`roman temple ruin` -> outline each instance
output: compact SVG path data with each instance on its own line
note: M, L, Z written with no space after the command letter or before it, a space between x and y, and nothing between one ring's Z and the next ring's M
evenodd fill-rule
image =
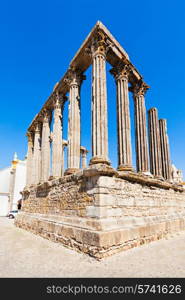
M61 80L56 84L52 93L40 111L35 117L27 131L28 145L27 172L27 182L22 194L23 203L22 208L15 221L15 225L56 242L60 242L69 247L88 254L99 259L123 250L165 237L169 233L185 229L185 191L180 182L174 182L172 176L169 144L167 130L167 124L165 119L158 119L158 112L156 108L151 108L148 112L148 127L145 103L145 94L149 88L136 68L131 62L128 55L104 25L98 21L72 60L68 69ZM117 97L117 127L118 145L114 146L118 154L118 168L113 168L109 159L108 146L107 91L106 80L106 61L112 66L110 72L115 80ZM81 143L81 129L80 98L81 85L85 79L84 72L92 65L91 133L92 139L92 156L88 165L86 157L88 150ZM129 92L133 95L135 119L136 171L133 166L131 139L131 127L129 101ZM63 140L63 109L65 104L69 106L68 119L68 140ZM67 169L64 168L64 151L67 147Z

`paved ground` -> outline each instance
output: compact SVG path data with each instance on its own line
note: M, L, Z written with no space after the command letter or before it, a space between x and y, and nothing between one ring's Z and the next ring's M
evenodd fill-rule
M0 217L0 277L140 277L185 277L185 231L174 235L166 239L155 242L114 255L99 262L90 257L68 249L59 244L49 241L24 230L15 227L12 220L6 218Z

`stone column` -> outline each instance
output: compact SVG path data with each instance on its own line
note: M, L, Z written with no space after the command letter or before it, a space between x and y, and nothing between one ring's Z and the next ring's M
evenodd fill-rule
M110 72L114 75L116 81L117 91L117 123L118 145L118 170L122 171L128 171L133 169L132 166L132 161L131 138L130 118L129 101L128 86L129 66L127 65L120 65L116 68L115 66Z
M33 182L31 183L38 184L40 182L41 170L41 125L38 121L35 126L34 137L34 145L33 162L33 176L32 178Z
M53 134L53 138L52 165L52 173L53 177L61 177L62 175L63 165L63 152L62 133L62 121L63 115L62 117L63 111L63 105L64 103L60 101L58 92L54 101L54 115Z
M63 140L62 143L63 154L62 159L62 177L64 174L65 160L64 156L65 152L63 151L65 151L65 147L69 146L68 145L68 142L65 140Z
M99 35L96 40L94 40L91 47L92 61L92 157L89 164L94 164L101 163L110 165L108 158L108 139L107 116L107 98L106 75L106 55L107 47L103 36Z
M27 158L26 169L26 185L28 186L32 184L33 182L32 174L33 170L33 146L34 148L33 139L33 133L31 132L27 132L28 144Z
M160 134L159 130L158 113L157 108L151 108L148 112L148 118L149 136L149 140L150 166L150 170L153 175L160 178L161 176L162 178L162 172L161 157L161 153Z
M134 93L135 113L135 125L136 145L136 159L137 171L143 173L150 174L149 172L149 168L148 147L147 134L146 119L146 115L145 100L144 95L146 91L149 87L143 82L139 82L139 83L135 85L132 89L133 93Z
M16 169L18 161L17 155L15 152L14 157L12 161L12 165L10 173L10 177L9 192L9 211L13 210L14 195L15 187L16 171Z
M87 166L87 154L88 152L86 148L81 146L81 150L82 164L82 169L86 168Z
M170 156L169 141L167 133L167 123L165 119L160 119L159 122L160 135L161 147L162 166L162 175L166 180L170 180L171 178L171 167Z
M77 171L80 167L80 139L81 135L80 122L80 89L81 83L84 78L83 75L73 70L69 70L67 79L69 86L69 108L68 129L68 168L65 173L66 175L71 174Z
M41 182L44 182L48 180L50 175L50 123L51 113L47 110L46 109L43 113L43 121L42 132L42 136L41 155Z

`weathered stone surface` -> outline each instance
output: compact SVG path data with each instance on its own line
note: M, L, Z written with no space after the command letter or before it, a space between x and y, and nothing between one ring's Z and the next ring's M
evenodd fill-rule
M118 169L121 170L132 170L132 164L131 143L131 139L130 116L129 104L128 83L128 79L130 71L130 69L129 65L123 63L118 65L118 67L114 67L110 72L114 75L116 81L117 91L117 123L118 145Z
M73 249L84 252L97 258L101 258L115 253L119 251L124 250L161 238L165 237L167 233L185 229L185 191L179 187L169 183L168 189L162 185L162 187L146 185L147 181L155 180L146 176L137 175L134 182L128 180L128 176L135 176L132 174L127 174L127 179L117 177L101 175L101 172L89 177L83 175L84 169L81 173L50 181L46 184L41 184L37 187L33 186L23 192L24 199L22 213L18 214L16 221L16 225L31 231L55 242L60 242ZM137 181L137 176L145 180L144 184ZM158 180L162 184L165 182Z
M59 242L72 249L86 253L99 259L112 255L118 252L163 238L170 233L182 230L185 228L185 215L178 219L172 219L169 221L157 223L149 224L146 226L137 226L130 228L124 228L117 230L93 231L82 228L69 226L68 225L49 221L46 218L43 222L40 217L21 213L15 222L17 226L28 230L43 237L51 240L55 242Z
M66 79L66 81L69 86L70 91L69 92L69 108L68 129L68 139L69 143L68 150L68 169L65 174L71 174L73 173L80 168L80 87L81 83L84 78L82 74L78 72L73 70L69 70L68 75Z
M137 162L136 160L137 167L137 171L140 172L149 172L149 168L148 147L147 133L146 120L146 111L144 94L145 94L148 87L144 82L143 82L135 84L132 89L133 91L134 100L135 108L135 128L136 146L136 150Z
M167 121L164 119L160 119L159 122L160 136L161 148L162 166L162 174L165 179L170 180L171 178L171 165L170 156L169 141L167 133Z
M110 164L108 158L108 138L107 115L107 97L106 74L106 53L108 49L105 39L105 35L99 34L93 41L90 49L92 57L92 156L93 156L90 162L91 164L95 164L100 163Z
M54 118L53 133L53 137L52 166L52 173L53 177L61 177L63 172L63 163L64 165L63 156L63 142L62 138L63 132L63 105L61 105L61 103L63 104L60 99L58 92L56 95L56 98L54 102Z
M149 122L148 120L149 126L149 139L150 159L150 170L153 175L157 177L162 177L162 168L161 151L161 147L160 134L158 116L158 112L156 108L151 108L148 112L148 116Z

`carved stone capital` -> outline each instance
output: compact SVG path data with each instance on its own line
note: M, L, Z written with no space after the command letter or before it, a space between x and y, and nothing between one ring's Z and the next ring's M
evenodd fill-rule
M51 119L51 111L47 109L44 109L42 112L43 123L49 123Z
M34 123L34 129L35 133L40 133L41 131L41 122L38 122L38 121Z
M97 30L93 38L92 39L91 43L85 50L86 54L87 54L92 57L96 56L97 55L103 55L105 58L109 49L111 48L112 44L107 38L107 37L101 30Z
M131 71L131 66L129 64L125 64L121 62L117 65L117 66L112 68L110 71L110 72L114 77L116 81L123 78L129 79L128 78Z
M129 90L133 92L134 96L144 96L146 92L149 88L149 86L145 83L146 82L140 81L138 82L132 86Z
M85 147L81 146L80 149L81 154L87 156L85 155L89 152Z
M26 133L26 135L28 139L28 143L33 143L33 132L29 131Z
M82 81L86 79L86 76L82 74L83 73L79 70L76 70L72 68L70 68L67 73L66 78L64 80L66 84L67 82L67 85L72 86L77 86L81 87L80 86L82 82Z
M56 91L53 96L53 100L52 105L53 109L63 109L64 102L67 100L67 96L64 95L59 93L60 92Z

